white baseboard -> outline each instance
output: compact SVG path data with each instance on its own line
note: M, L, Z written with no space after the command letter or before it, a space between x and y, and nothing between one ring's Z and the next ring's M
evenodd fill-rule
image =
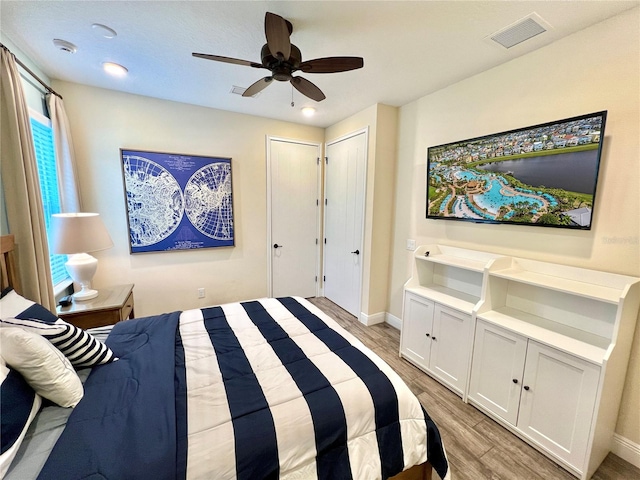
M395 316L387 312L386 315L385 322L391 326L399 330L401 330L402 322L401 318Z
M640 444L637 444L626 438L614 433L612 448L611 452L638 468L640 468Z
M374 314L370 315L364 314L366 313L361 312L359 317L359 321L365 325L369 326L381 323L385 321L386 312L381 312Z

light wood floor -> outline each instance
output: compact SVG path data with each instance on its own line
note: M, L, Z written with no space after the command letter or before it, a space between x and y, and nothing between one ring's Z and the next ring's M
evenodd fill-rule
M459 397L420 370L398 356L400 331L384 323L367 327L358 322L356 318L325 298L313 298L309 300L329 315L387 362L403 379L419 399L440 430L449 460L453 480L503 479L508 480L575 480L576 478L470 405L463 403ZM596 480L640 480L640 469L610 453L592 478Z

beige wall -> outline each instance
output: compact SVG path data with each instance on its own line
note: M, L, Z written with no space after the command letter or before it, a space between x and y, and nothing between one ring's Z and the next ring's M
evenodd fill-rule
M390 314L401 317L403 283L410 277L411 253L405 250L406 238L415 238L418 244L440 243L636 276L640 276L640 35L639 29L640 9L636 8L513 61L453 85L400 108L393 259L389 292ZM593 226L589 232L525 226L486 225L425 219L426 151L431 146L587 113L608 109L603 159L601 163ZM617 429L618 434L640 444L640 328L637 328Z
M81 195L85 210L100 212L114 241L114 248L94 254L100 261L94 282L98 289L102 285L135 283L136 316L143 316L263 296L267 295L266 198L266 135L323 143L324 129L271 120L63 82L55 81L53 87L64 97L66 110L70 120L79 169ZM232 158L233 192L236 247L130 255L120 155L119 148L147 150ZM206 288L206 298L198 300L195 290L200 287Z

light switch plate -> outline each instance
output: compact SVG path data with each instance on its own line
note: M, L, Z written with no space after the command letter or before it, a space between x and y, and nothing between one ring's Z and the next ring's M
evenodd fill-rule
M406 249L412 251L414 251L416 247L416 243L415 240L411 239L407 239L406 244Z

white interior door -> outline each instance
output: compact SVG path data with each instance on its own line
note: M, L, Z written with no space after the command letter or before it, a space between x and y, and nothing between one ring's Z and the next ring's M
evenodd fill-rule
M359 318L360 312L362 273L364 212L365 208L366 154L367 136L365 131L327 145L325 172L325 209L324 282L324 296Z
M317 296L317 288L319 239L319 165L320 145L308 144L282 139L268 138L268 195L270 199L268 245L270 264L270 295L275 297L292 296L312 297Z

